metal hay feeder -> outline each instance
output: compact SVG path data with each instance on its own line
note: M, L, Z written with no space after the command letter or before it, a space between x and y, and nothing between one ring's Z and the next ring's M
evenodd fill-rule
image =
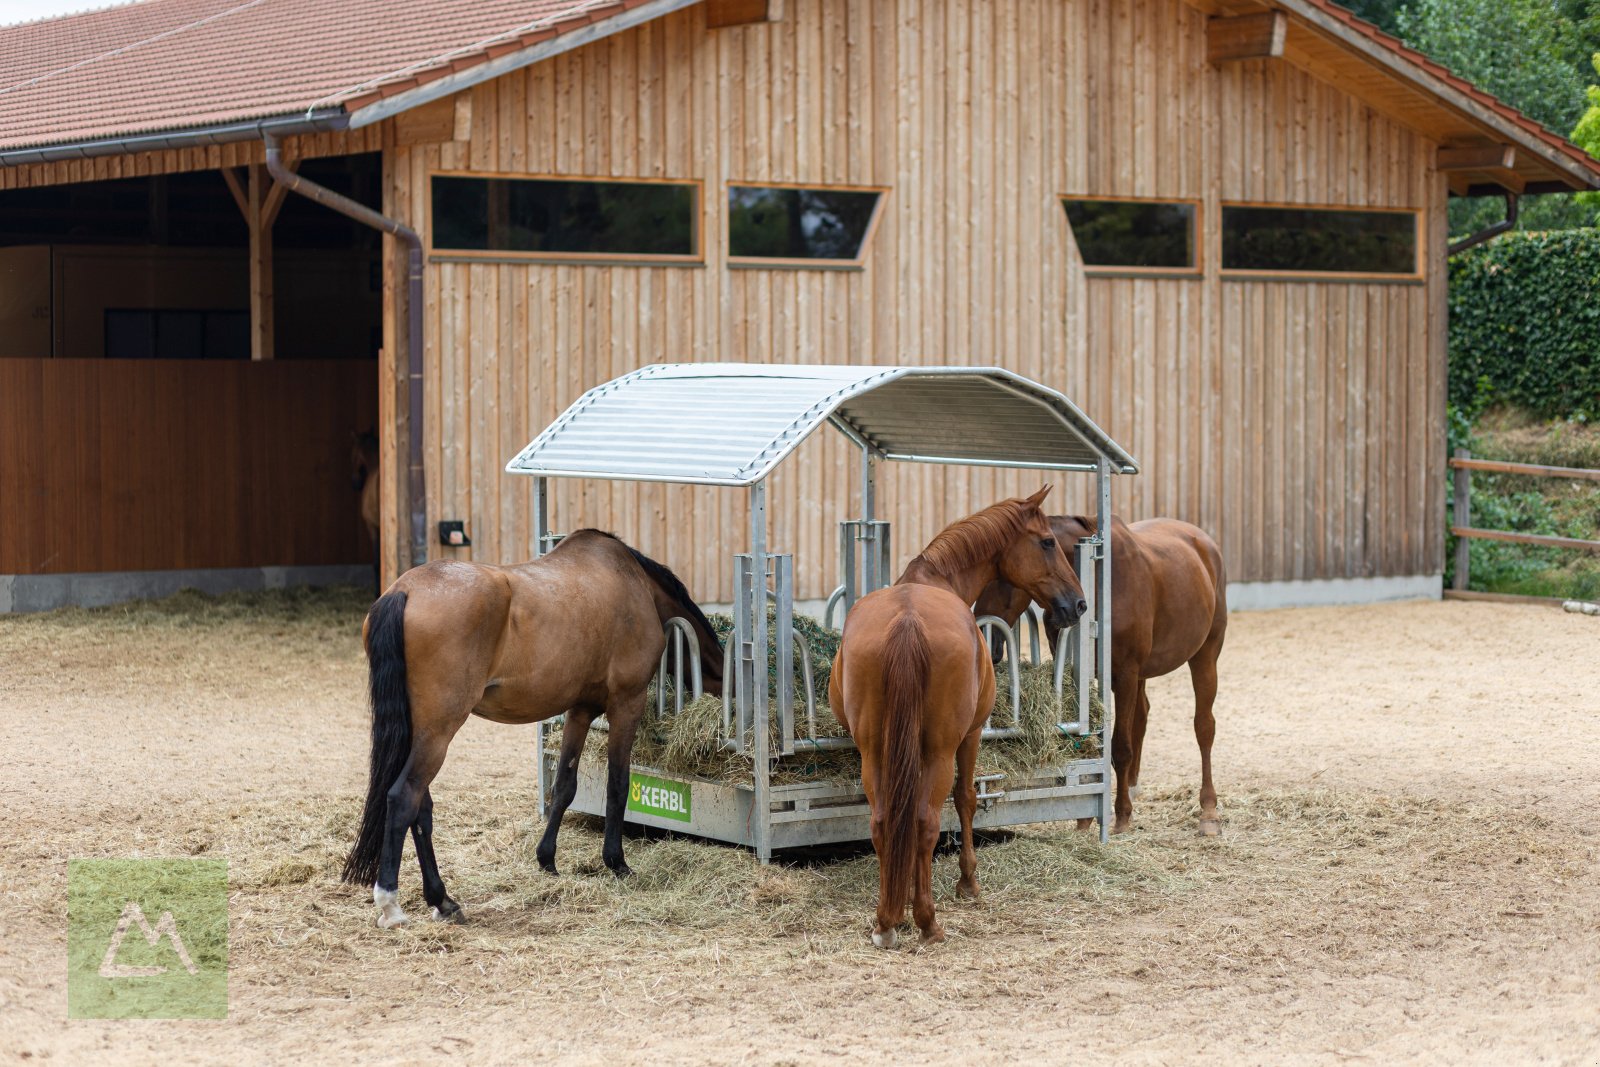
M869 810L859 782L772 783L772 768L782 759L852 744L847 738L817 737L810 669L802 671L806 722L795 721L794 656L808 669L812 653L794 629L793 557L768 549L767 477L825 421L844 434L861 452L860 517L840 522L841 584L828 601L828 614L893 581L889 522L876 518L876 464L893 460L1082 472L1095 477L1099 535L1081 542L1076 560L1090 610L1057 648L1056 686L1069 669L1077 685L1078 714L1057 728L1076 735L1088 731L1091 682L1107 704L1099 756L1034 769L1025 776L981 775L978 828L1095 817L1104 837L1111 808L1110 621L1110 476L1137 473L1137 463L1063 395L999 367L896 367L703 363L649 365L589 390L506 466L507 473L535 476L534 533L541 554L552 545L546 478L559 477L652 481L745 488L750 494L749 550L735 555L734 634L727 651L731 689L721 743L750 756L753 780L748 783L692 778L635 764L627 820L748 846L765 862L776 849L868 839ZM699 676L699 646L688 626L669 625L667 656L676 656L681 678ZM1015 680L1023 633L1031 622L1033 657L1039 661L1039 618L1030 614L1013 633L998 619L982 620L985 631L1000 629L1007 637L1007 669ZM604 814L604 774L581 764L574 810ZM558 756L545 751L545 723L537 725L540 806L546 811ZM768 645L776 651L778 747L770 745ZM1004 738L1016 727L989 727L984 740ZM774 604L776 625L769 634L767 602ZM946 829L955 825L954 809L946 803Z

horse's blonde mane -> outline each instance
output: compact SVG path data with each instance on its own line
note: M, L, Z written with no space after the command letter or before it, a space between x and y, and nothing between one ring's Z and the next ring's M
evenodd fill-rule
M927 546L918 557L939 573L951 574L996 555L1014 540L1027 523L1030 512L1038 508L1020 497L998 502L945 528Z

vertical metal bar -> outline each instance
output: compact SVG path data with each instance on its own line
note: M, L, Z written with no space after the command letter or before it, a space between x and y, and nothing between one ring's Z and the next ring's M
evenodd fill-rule
M673 637L672 649L675 657L673 671L674 683L674 716L681 715L684 699L684 689L689 680L684 669L684 637L682 627L676 624L672 629Z
M775 589L775 632L777 675L777 699L782 755L792 755L794 751L795 732L794 709L795 700L794 685L795 647L793 624L793 558L791 554L778 554L771 557L773 565Z
M1088 616L1078 623L1073 641L1069 643L1074 651L1072 658L1073 676L1076 688L1076 719L1078 735L1087 735L1089 731L1091 696L1090 684L1094 649L1092 642L1100 599L1096 581L1096 563L1100 546L1092 542L1080 541L1076 547L1078 571L1086 602L1089 606Z
M872 521L875 517L876 489L876 468L875 461L867 447L862 447L862 463L861 518L866 521Z
M735 705L732 725L736 751L744 753L746 733L753 714L751 655L753 615L751 609L753 585L750 554L736 554L735 559L734 627L733 644Z
M768 631L766 613L765 578L767 571L767 483L763 480L750 487L750 506L751 574L756 584L752 598L751 667L751 684L748 688L753 704L753 742L752 746L755 816L754 823L755 851L763 864L771 859L771 812L770 808L769 717L767 666Z
M1095 580L1097 601L1095 609L1098 687L1104 709L1102 737L1102 760L1105 768L1102 783L1100 834L1102 844L1107 842L1112 803L1112 779L1110 761L1115 714L1111 683L1112 598L1112 553L1113 521L1111 505L1111 466L1108 459L1101 457L1096 475L1098 503L1097 515L1100 540Z
M536 797L537 809L543 818L549 815L549 786L545 752L546 744L546 721L540 720L535 724L536 762Z
M891 526L890 522L884 521L879 525L879 535L877 543L880 554L879 574L880 578L880 588L890 585L894 580Z
M533 518L533 558L538 559L546 552L546 540L549 533L549 521L548 480L541 476L535 478L532 496Z
M857 523L848 520L839 522L841 581L844 589L843 600L845 614L848 615L857 597L857 580L856 557L857 540L856 529Z
M1452 526L1467 527L1471 526L1470 505L1470 469L1457 468L1453 471L1454 499ZM1470 547L1469 540L1463 536L1456 539L1453 589L1465 591L1469 587ZM1455 459L1470 459L1470 450L1458 447L1454 452Z

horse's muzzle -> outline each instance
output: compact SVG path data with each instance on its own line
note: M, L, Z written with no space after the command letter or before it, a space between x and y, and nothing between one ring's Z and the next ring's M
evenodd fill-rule
M1087 611L1086 601L1081 597L1075 598L1064 598L1052 601L1048 623L1058 630L1072 627Z

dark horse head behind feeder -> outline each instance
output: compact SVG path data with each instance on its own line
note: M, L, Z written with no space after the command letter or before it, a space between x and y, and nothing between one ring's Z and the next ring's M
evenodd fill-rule
M620 877L628 874L621 837L634 737L646 705L646 693L666 645L664 622L677 615L689 621L700 642L706 691L722 694L722 649L713 628L673 572L602 531L580 529L539 560L511 567L439 560L407 572L371 607L364 625L373 713L370 777L360 831L343 871L346 882L372 885L380 927L405 922L396 887L406 833L412 833L422 874L424 897L437 918L460 919L461 908L445 891L433 852L430 784L442 765L450 741L469 715L509 724L531 723L567 713L548 823L536 854L541 867L553 875L558 825L576 792L578 762L592 720L603 713L608 721L608 767L603 862Z
M891 949L908 901L925 942L944 939L936 921L931 886L932 861L944 800L953 790L962 833L958 895L978 897L972 829L976 805L975 768L983 727L995 700L995 672L970 606L988 584L1002 577L1047 607L1051 619L1064 627L1075 623L1086 608L1081 587L1041 508L1048 486L1028 498L1005 500L947 527L910 564L894 585L861 598L848 613L830 681L830 705L861 751L863 785L871 812L871 838L880 863L880 896L873 942Z

